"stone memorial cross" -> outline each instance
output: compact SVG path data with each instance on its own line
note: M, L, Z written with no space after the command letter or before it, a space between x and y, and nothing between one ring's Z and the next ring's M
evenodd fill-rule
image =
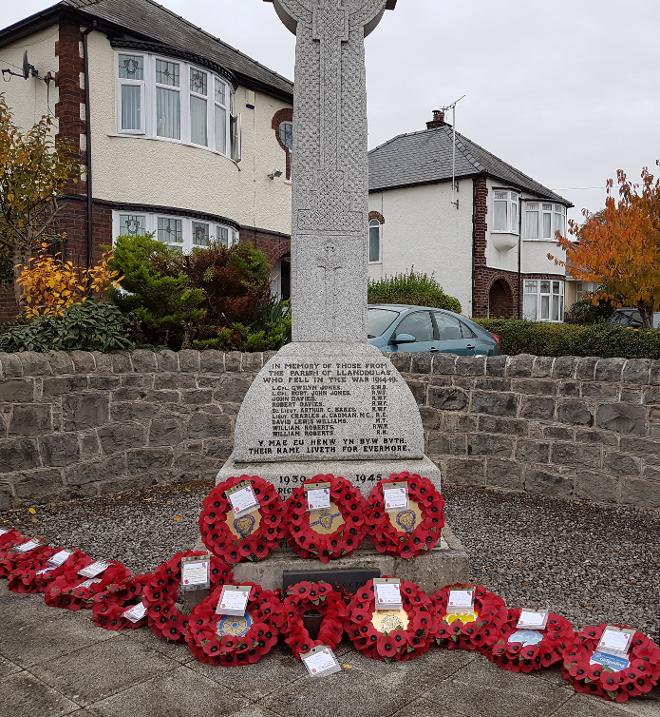
M368 182L366 96L364 38L379 22L385 10L394 8L397 0L264 0L273 3L280 18L297 37L296 49L294 120L292 245L292 309L294 342L358 343L366 341Z

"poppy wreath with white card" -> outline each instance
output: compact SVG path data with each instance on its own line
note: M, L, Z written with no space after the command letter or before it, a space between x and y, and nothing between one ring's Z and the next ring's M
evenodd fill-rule
M110 584L105 591L96 595L92 609L92 622L99 627L113 631L123 629L137 629L147 624L146 608L140 609L144 588L153 576L150 572L133 576L122 582ZM138 608L139 612L130 613L132 607Z
M200 551L181 551L155 569L143 590L143 601L147 609L148 624L152 632L163 639L173 642L183 642L186 638L190 616L176 607L180 599L181 576L182 570L181 565L182 559L191 557L208 558L208 553ZM211 555L209 569L210 590L232 580L232 573L226 563L219 558Z
M356 592L349 604L346 631L354 647L367 657L387 661L405 661L413 659L427 652L432 642L435 631L435 612L430 598L414 583L404 580L400 580L401 610L376 610L374 581L370 580Z
M85 555L78 564L72 564L66 567L64 571L49 584L44 593L44 600L47 605L75 611L92 608L94 595L102 592L111 584L124 581L130 576L130 571L121 562L114 560L104 560L108 567L96 576L90 577L80 574L81 570L91 569L94 564L98 562L89 556Z
M204 499L199 519L199 528L204 545L215 555L231 565L244 561L261 561L274 551L285 537L284 517L285 511L284 503L273 484L257 476L231 477L217 485ZM243 482L250 485L257 503L256 510L243 513L239 510L237 516L230 498L227 493L237 489Z
M518 608L510 608L507 619L501 628L500 636L486 655L489 660L503 669L514 672L528 673L554 665L562 661L567 650L574 645L576 637L572 624L566 618L549 611L543 628L519 625L522 610Z
M465 584L456 584L439 589L431 598L437 615L436 643L449 649L460 649L468 651L480 651L488 655L492 646L499 637L502 627L507 620L508 614L504 600L481 585ZM472 607L463 609L448 608L450 594L452 590L461 591L473 590L474 599Z
M253 583L245 582L240 585L250 588L244 615L226 615L218 614L217 609L223 590L223 586L219 587L192 609L186 641L193 656L200 662L216 666L231 667L256 663L276 645L280 629L282 608L279 592L266 590Z
M30 566L34 564L38 564L42 557L50 557L53 551L52 547L43 543L39 543L39 539L25 538L7 548L0 557L0 578L4 578L8 579L12 573L22 566ZM21 553L21 546L28 547L36 543L36 546Z
M28 540L28 538L24 536L19 532L13 529L7 529L3 528L2 531L7 531L0 534L0 561L4 558L5 554L12 549L12 547Z
M360 491L349 481L344 478L330 474L315 476L306 480L292 492L286 503L286 520L289 532L289 544L300 558L319 559L323 564L349 554L360 546L366 534L366 502ZM306 487L327 483L329 492L328 507L309 510Z
M578 633L574 646L565 653L561 672L562 677L572 685L575 691L592 695L618 702L625 702L631 697L638 697L651 692L660 680L660 647L647 636L638 631L633 631L625 660L629 665L623 669L616 670L612 664L598 656L600 642L606 629L612 627L624 630L630 630L627 626L619 625L609 626L602 624L595 626L588 626Z
M334 650L341 641L348 612L346 605L340 592L334 590L330 584L323 582L313 582L303 581L289 587L283 603L282 634L286 643L292 651L296 658L300 659L301 653L306 653L322 644ZM303 616L310 612L317 612L321 614L321 622L317 638L313 640L304 624Z
M85 555L82 551L74 550L67 550L47 546L47 550L43 550L33 560L22 562L7 575L7 586L10 591L25 594L44 593L46 588L54 579L63 574L74 565L75 561Z
M371 491L368 500L367 523L369 535L377 551L384 554L400 556L405 559L415 558L433 548L440 540L441 530L444 525L444 499L429 479L405 471L380 480ZM407 487L407 499L404 504L388 510L387 493L397 488L401 485L401 492Z

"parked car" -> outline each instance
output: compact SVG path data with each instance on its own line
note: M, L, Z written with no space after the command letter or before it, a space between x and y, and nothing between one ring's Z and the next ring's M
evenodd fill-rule
M470 356L491 356L500 354L499 337L467 318L453 312L430 307L388 304L368 305L368 339L370 344L384 352L416 352L449 353Z
M641 315L638 309L634 307L627 307L617 309L612 316L608 319L608 323L611 323L626 327L638 328L642 328L643 326ZM653 328L660 328L660 312L655 312L653 315L652 324Z

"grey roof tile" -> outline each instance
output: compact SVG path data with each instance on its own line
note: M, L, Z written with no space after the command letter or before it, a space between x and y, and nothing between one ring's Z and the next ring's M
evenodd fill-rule
M166 8L150 0L62 0L61 6L69 7L104 21L120 26L128 33L159 42L171 47L200 56L229 70L241 79L246 78L276 90L280 94L292 96L294 84L285 78Z
M424 183L450 181L452 177L452 127L446 124L439 127L397 136L369 152L369 189L373 191ZM460 178L477 174L487 174L506 183L544 198L572 206L570 202L457 132L456 137L456 176Z

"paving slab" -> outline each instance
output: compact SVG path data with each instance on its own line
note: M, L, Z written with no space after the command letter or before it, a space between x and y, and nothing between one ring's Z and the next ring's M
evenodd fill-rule
M188 667L230 690L234 690L254 700L258 700L282 688L286 685L307 677L307 673L301 662L295 659L286 646L278 645L257 664L245 667L229 668L215 667L194 661L189 663Z
M527 675L509 673L498 668L482 659L478 659L439 684L432 690L423 696L439 706L451 705L460 713L478 717L549 717L574 694L570 687L559 687Z
M551 716L554 717L630 717L634 715L641 717L660 717L660 703L647 703L654 711L643 712L645 706L643 701L635 700L623 705L612 703L601 699L597 699L582 695L574 695Z
M175 669L180 664L153 650L118 635L117 639L107 641L77 651L35 666L31 670L36 676L82 706L87 706L152 677Z
M80 709L78 705L27 672L23 671L0 680L0 717L60 717L74 713Z
M94 704L90 709L91 713L99 717L177 717L219 717L232 714L250 705L250 701L185 666L179 666L172 671L159 675ZM246 710L245 714L252 714Z
M185 643L176 643L162 639L157 636L148 628L133 630L124 630L121 634L128 639L133 640L146 647L154 650L182 664L186 664L194 660L193 656Z
M68 653L97 643L101 643L116 637L112 632L98 629L93 626L86 613L82 614L45 606L40 596L32 596L28 599L0 603L0 622L3 637L0 641L0 655L22 667L28 667L57 658Z
M10 661L0 656L0 679L1 679L9 675L20 671L21 667Z
M421 698L407 705L403 708L392 715L391 717L473 717L465 713L459 713L451 706L440 706L429 701L427 699Z

